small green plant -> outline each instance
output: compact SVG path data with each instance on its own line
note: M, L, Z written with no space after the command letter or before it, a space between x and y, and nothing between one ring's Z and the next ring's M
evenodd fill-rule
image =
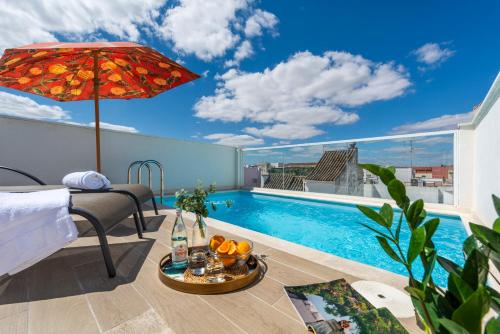
M214 212L217 208L216 203L207 200L210 193L214 193L216 190L215 184L208 185L210 186L206 190L200 182L194 189L192 193L190 193L183 189L175 193L176 199L175 205L180 208L184 211L193 212L196 216L196 220L198 223L202 237L205 237L201 219L201 217L207 218L209 213L207 206L208 203ZM234 203L230 200L226 200L225 203L226 207L230 208Z
M382 229L360 223L367 228L376 233L376 237L382 249L394 260L402 264L408 272L409 282L405 289L410 295L414 306L428 333L483 334L483 318L491 307L498 312L500 304L500 294L487 285L489 270L489 260L500 269L500 218L496 219L491 229L481 225L469 223L472 234L464 243L463 250L466 258L463 268L449 260L438 255L438 251L432 241L432 237L438 228L440 222L439 218L428 219L422 199L411 202L407 195L405 185L395 177L395 168L363 163L361 167L378 176L401 211L398 217L394 217L394 211L391 205L385 203L378 212L366 206L358 206L359 210L378 225ZM432 273L437 262L448 272L448 286L446 290L436 285L432 278ZM400 234L403 220L405 220L411 233L409 245L405 251L401 245ZM487 334L500 333L500 317L489 320L484 329ZM422 262L424 273L422 277L416 277L413 271L414 262L418 259ZM493 201L496 211L500 217L500 199L493 195ZM491 275L497 283L497 279Z

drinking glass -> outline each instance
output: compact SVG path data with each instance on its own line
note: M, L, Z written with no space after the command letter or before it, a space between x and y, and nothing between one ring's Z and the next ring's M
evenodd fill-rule
M205 273L205 269L207 261L207 258L205 252L200 250L194 250L189 257L189 260L188 267L192 274L196 276L203 276Z
M214 253L209 256L207 260L206 269L205 273L207 277L207 280L212 283L220 283L225 281L224 274L224 265L222 261L217 255L218 254Z

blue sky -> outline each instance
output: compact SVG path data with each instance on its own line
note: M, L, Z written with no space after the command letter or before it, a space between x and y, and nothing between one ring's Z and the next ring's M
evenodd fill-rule
M119 0L103 3L88 0L84 8L74 3L7 3L0 11L3 35L0 39L0 49L49 40L71 41L92 40L133 40L153 47L204 77L150 99L101 101L101 122L124 126L124 130L176 138L239 145L258 146L366 137L454 128L471 117L472 107L481 102L499 70L500 44L497 21L500 5L495 1L478 1L458 4L451 1L300 1L190 0L174 1L152 0L144 1ZM93 120L93 105L91 101L61 103L0 87L0 113L88 125ZM53 12L65 13L54 18Z

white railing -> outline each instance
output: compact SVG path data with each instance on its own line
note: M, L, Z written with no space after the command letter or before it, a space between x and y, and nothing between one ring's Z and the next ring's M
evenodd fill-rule
M356 163L374 163L396 166L405 180L410 198L423 198L428 202L456 204L459 184L459 170L457 146L458 130L453 130L440 131L372 137L263 147L243 148L239 150L239 186L264 186L279 189L331 193L336 194L386 198L388 195L377 178L364 171L362 181L360 177L361 170ZM345 167L341 166L339 171L337 166L328 171L328 165L321 164L323 176L310 179L312 170L326 151L345 150L349 148L354 149L355 158L346 158ZM297 152L309 152L309 158L306 153L299 159ZM428 174L421 167L430 167ZM336 155L330 155L331 159L336 159ZM327 174L336 175L329 179ZM440 178L432 176L440 174ZM294 176L290 173L301 174Z

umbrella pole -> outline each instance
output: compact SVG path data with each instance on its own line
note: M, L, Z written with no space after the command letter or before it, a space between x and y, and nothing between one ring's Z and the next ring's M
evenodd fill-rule
M93 67L94 75L94 98L95 120L95 133L96 155L96 168L97 172L101 172L101 168L100 145L100 128L99 105L99 80L98 73L98 52L97 50L93 52L94 64L94 69Z

